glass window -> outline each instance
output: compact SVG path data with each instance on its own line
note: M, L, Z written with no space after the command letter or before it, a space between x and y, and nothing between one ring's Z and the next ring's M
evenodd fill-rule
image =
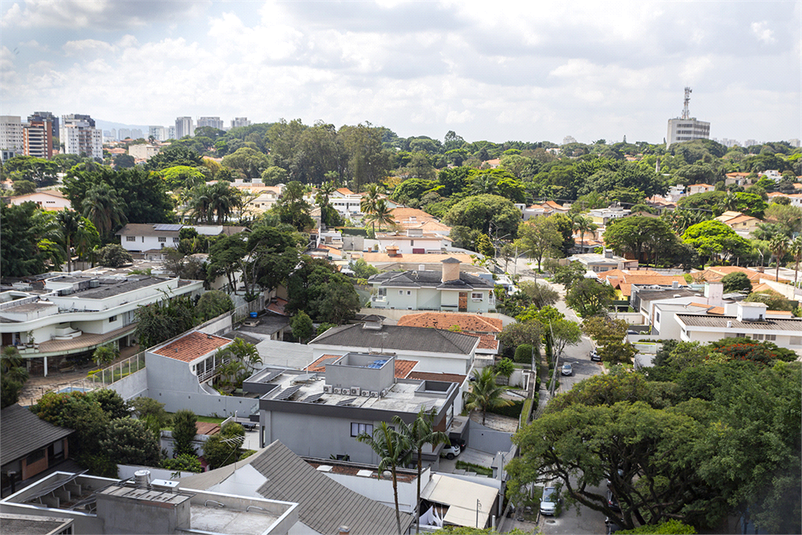
M126 241L131 242L135 242L136 237L134 236L127 236L126 239Z
M373 430L373 424L355 423L351 423L351 437L356 437L364 433L372 436Z
M158 242L161 243L166 243L166 237L158 237Z
M771 335L767 334L766 336L765 334L765 340L768 341L776 341L776 335Z
M481 293L472 293L471 296L472 296L472 300L477 301L481 301L483 297L483 294Z

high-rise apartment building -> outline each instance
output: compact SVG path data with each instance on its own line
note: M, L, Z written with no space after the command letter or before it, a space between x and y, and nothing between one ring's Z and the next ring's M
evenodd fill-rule
M23 138L23 128L20 116L0 116L0 149L12 152L16 154L22 154L24 145Z
M152 137L158 141L165 141L168 139L167 134L167 129L162 126L149 126L148 131L148 137Z
M681 117L668 120L667 143L667 147L674 143L689 141L696 139L709 139L710 129L710 123L698 120L694 117L690 117L689 108L690 94L692 91L690 87L686 87L683 112Z
M224 122L218 117L200 117L197 124L197 128L204 127L209 127L221 130L223 130L224 126Z
M95 128L95 122L89 115L75 114L71 114L62 116L59 138L64 147L64 152L68 154L84 154L88 157L102 159L103 155L102 150L102 132Z
M50 121L51 127L51 137L55 142L55 139L59 137L60 126L60 122L59 117L50 112L38 111L27 117L28 122L37 121L42 121L46 120ZM59 148L55 146L52 148L56 149Z
M234 128L248 126L252 125L251 124L251 122L246 118L248 117L235 117L231 122L231 127Z
M166 140L175 139L177 139L176 134L176 127L174 126L170 126L166 128L167 131L166 136Z
M52 124L50 119L39 116L31 116L28 123L23 128L24 155L29 156L46 159L50 159L53 155L53 147Z
M186 136L194 136L194 128L193 121L192 117L184 116L186 117L178 117L175 122L175 139L180 139Z

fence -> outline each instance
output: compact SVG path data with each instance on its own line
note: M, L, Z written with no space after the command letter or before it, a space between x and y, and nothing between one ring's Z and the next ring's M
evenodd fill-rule
M104 387L122 379L140 370L145 368L145 352L143 351L118 363L103 369L91 372L87 375L87 381L96 387Z

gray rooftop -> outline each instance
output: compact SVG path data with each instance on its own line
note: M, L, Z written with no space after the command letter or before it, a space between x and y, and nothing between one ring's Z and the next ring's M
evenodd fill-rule
M729 322L734 333L737 329L746 330L786 331L799 333L802 329L802 319L774 319L738 321L735 316L714 316L687 314L676 314L677 318L686 326L691 327L728 328Z
M16 404L14 404L0 411L0 426L3 430L0 434L0 465L4 465L29 454L54 442L72 434L72 430L51 424L41 419L28 409Z
M700 292L695 291L684 288L674 288L668 287L663 290L648 289L650 290L639 289L637 292L638 298L642 301L651 301L657 299L671 299L677 297L697 297L701 296ZM637 286L633 284L633 288Z
M40 516L0 513L0 524L3 535L49 535L55 533L67 533L63 531L68 526L72 524L72 520L68 518L57 518L54 516Z
M443 282L441 271L424 270L422 271L388 272L380 273L370 277L369 282L374 283L379 283L383 287L403 287L418 288L422 287L458 289L468 290L475 289L493 289L493 283L472 274L460 272L459 279Z
M362 325L351 325L339 326L328 330L310 342L310 344L330 345L350 347L405 351L423 351L433 353L457 353L467 355L471 353L479 343L479 337L438 329L391 325L382 325L380 329L366 328Z

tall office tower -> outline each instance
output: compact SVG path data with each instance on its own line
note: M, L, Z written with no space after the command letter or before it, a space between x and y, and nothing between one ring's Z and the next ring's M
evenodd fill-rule
M186 116L184 117L178 117L175 122L175 139L180 139L186 136L194 136L193 118Z
M197 127L209 127L221 130L224 128L224 124L222 120L218 117L200 117L198 120Z
M131 134L131 130L126 128L120 128L117 132L118 140L123 140L128 138L132 138L133 139Z
M50 159L53 155L52 125L50 120L45 118L33 119L29 117L29 122L23 128L24 155L29 156L46 159Z
M59 139L64 146L64 152L68 154L84 154L88 157L102 159L103 155L102 150L102 132L95 128L95 122L89 115L75 114L62 116Z
M251 124L251 122L246 118L248 117L235 117L231 122L231 127L234 128L248 126L252 125Z
M684 106L681 118L668 119L667 148L672 144L697 139L708 139L710 131L710 122L699 121L694 117L690 117L689 108L690 94L692 91L690 87L686 87L685 91Z
M54 143L59 136L60 124L59 117L48 111L37 111L28 117L28 122L37 121L49 120L51 124L51 132L50 136ZM54 144L53 149L59 149Z
M167 138L167 132L164 126L149 126L148 133L148 137L152 137L158 141L164 141L169 138Z
M24 143L23 140L23 128L20 116L0 116L0 149L11 152L15 154L23 154Z

